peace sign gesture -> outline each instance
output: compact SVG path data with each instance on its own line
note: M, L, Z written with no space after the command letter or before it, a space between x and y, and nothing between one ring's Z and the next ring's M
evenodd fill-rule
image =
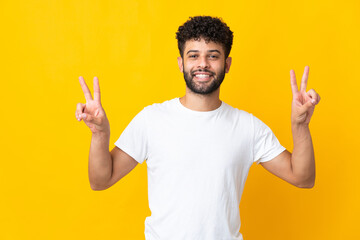
M300 90L298 88L294 71L290 70L291 85L293 98L292 104L292 108L291 119L292 124L300 125L303 124L309 124L311 117L314 111L315 106L320 102L320 96L316 93L314 89L310 89L310 90L306 92L308 78L309 70L309 66L305 66L304 73L301 81Z
M93 99L90 91L83 78L83 77L79 76L79 81L85 96L86 104L80 103L77 104L76 112L75 114L78 121L84 120L85 124L89 127L92 133L98 133L102 132L105 133L110 134L110 129L109 122L107 118L104 110L101 105L100 96L100 90L98 78L94 76L94 97Z

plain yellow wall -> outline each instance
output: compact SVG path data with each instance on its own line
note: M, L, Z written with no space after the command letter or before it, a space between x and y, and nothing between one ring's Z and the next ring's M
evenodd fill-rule
M231 105L252 113L270 126L282 144L292 151L292 138L290 124L291 89L289 70L294 69L299 82L306 64L310 66L308 89L314 88L322 98L314 113L310 126L316 155L316 183L313 189L297 188L274 176L259 165L254 164L250 170L240 206L241 216L241 232L246 240L270 239L277 240L359 239L358 225L360 212L359 175L359 130L360 2L356 0L290 1L286 0L240 1L152 1L148 0L96 1L0 1L1 106L0 227L0 239L144 239L144 219L151 214L148 207L146 163L139 165L127 176L108 190L92 191L88 181L87 162L91 133L83 122L79 123L75 118L76 103L85 101L78 80L83 75L92 90L92 78L98 75L102 96L102 103L110 120L111 130L111 148L131 119L144 107L150 104L183 96L185 89L184 79L178 69L176 58L179 54L175 37L178 26L194 15L209 15L222 17L234 33L234 42L231 54L233 62L221 88L221 99Z

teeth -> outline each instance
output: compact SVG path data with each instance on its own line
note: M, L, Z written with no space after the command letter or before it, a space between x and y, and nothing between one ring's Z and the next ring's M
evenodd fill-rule
M196 77L201 78L205 78L209 76L210 75L203 74L200 74L196 75Z

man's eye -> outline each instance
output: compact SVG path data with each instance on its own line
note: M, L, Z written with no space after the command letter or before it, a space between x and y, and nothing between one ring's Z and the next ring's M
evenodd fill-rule
M196 55L190 55L189 58L196 58L198 56Z
M216 55L210 55L209 57L212 59L217 59L219 57Z

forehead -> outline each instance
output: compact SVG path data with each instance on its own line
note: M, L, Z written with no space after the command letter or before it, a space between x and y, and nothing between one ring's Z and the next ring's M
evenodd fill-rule
M186 41L184 50L184 54L187 54L188 51L193 50L201 52L203 51L216 50L220 51L220 53L224 54L224 50L223 46L219 43L213 42L214 41L209 41L208 43L202 38L199 40L194 40L194 39Z

